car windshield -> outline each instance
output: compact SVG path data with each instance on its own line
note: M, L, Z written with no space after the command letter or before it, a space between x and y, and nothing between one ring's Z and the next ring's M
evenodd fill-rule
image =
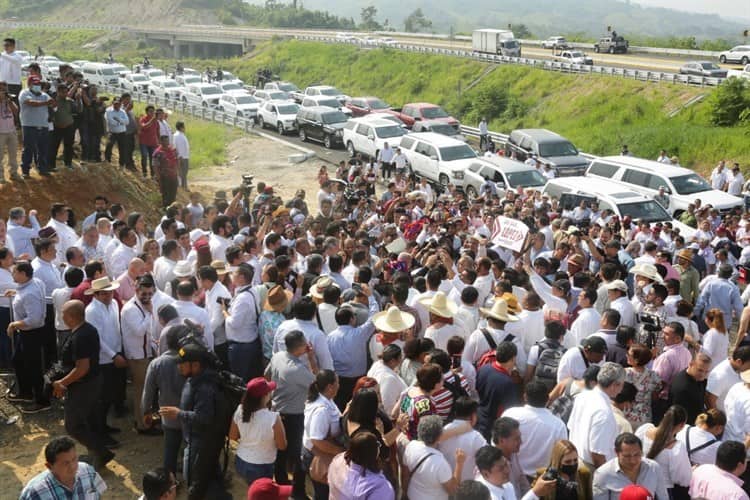
M458 132L453 126L446 124L435 124L430 126L431 130L436 133L444 135L449 135L449 136L458 134Z
M389 109L390 105L379 99L368 99L367 102L370 108L373 109L377 110L384 109Z
M157 77L164 76L164 72L160 70L152 70L147 73L147 75L151 78L155 78Z
M507 41L503 42L502 46L509 49L513 49L518 47L518 42L514 40L510 40L512 41Z
M258 102L254 97L247 95L245 96L236 96L236 100L237 104L253 104Z
M398 125L387 126L377 127L376 130L377 136L380 138L388 138L399 137L405 135L405 131L404 128Z
M227 91L232 90L242 90L242 88L240 85L233 83L229 83L227 84L223 84L222 86L223 90Z
M201 82L201 78L199 77L187 77L182 80L184 84L200 83Z
M340 102L335 99L322 99L317 101L317 104L321 106L325 106L335 108L340 108L341 106Z
M163 87L168 88L173 88L178 87L178 83L172 80L166 80L164 81L163 82Z
M694 173L684 175L669 178L678 194L685 195L708 191L712 189L706 180Z
M206 87L202 87L201 91L203 95L212 95L221 94L222 92L219 88L212 86L208 86Z
M428 107L422 108L422 115L426 118L430 119L437 118L447 118L450 116L442 108L438 106Z
M515 188L520 186L523 187L535 187L542 186L546 184L547 179L536 170L524 170L526 171L511 172L506 174L511 187Z
M269 92L268 96L270 100L271 99L284 100L288 100L289 98L288 94L285 92L279 91L275 91L273 92Z
M341 95L340 91L334 87L329 87L331 88L325 88L320 90L320 94L322 95L331 96L336 96Z
M299 106L296 104L289 104L287 105L281 105L277 107L278 113L281 114L296 114L299 110Z
M227 71L222 71L222 78L226 80L233 80L237 79L233 74Z
M578 151L573 144L567 141L558 141L560 142L544 143L539 146L540 151L539 152L540 156L545 157L574 156L578 155Z
M628 216L633 220L643 220L649 222L669 221L671 218L661 205L652 200L638 202L618 204L621 217Z
M321 117L323 123L328 124L343 123L347 121L348 119L347 115L340 111L331 112L323 113Z
M571 57L578 58L584 57L584 55L582 52L578 51L575 51L570 53Z
M709 62L704 62L706 63L701 63L702 68L708 70L716 70L721 69L717 64Z
M132 76L132 80L135 81L148 81L148 79L146 76L138 74Z
M100 70L102 75L114 75L115 73L115 71L111 68L103 68ZM57 66L59 66L58 64Z
M286 92L298 92L299 88L295 85L290 83L281 83L283 84L278 84L279 91L280 90Z
M476 154L472 148L464 144L460 144L462 145L451 146L440 148L441 155L442 161L452 161L464 159L476 158Z

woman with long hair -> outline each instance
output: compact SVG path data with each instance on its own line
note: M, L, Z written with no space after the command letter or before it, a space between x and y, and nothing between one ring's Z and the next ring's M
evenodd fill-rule
M276 382L267 382L262 376L251 380L247 383L245 393L233 416L229 433L229 438L238 442L236 453L235 466L238 474L250 484L257 479L262 477L273 478L275 460L278 450L286 450L287 442L284 427L279 413L272 411L268 409L272 394L276 387Z
M725 413L718 409L712 408L703 413L699 414L696 419L695 426L686 426L677 434L676 438L685 445L690 462L694 466L706 464L715 464L717 450L722 442L720 438L722 436L727 420Z
M711 369L721 362L727 359L729 346L729 336L726 326L723 312L717 308L712 308L706 313L705 322L709 329L703 337L701 351L707 354L711 359Z
M148 238L147 235L146 221L144 215L138 212L133 212L128 215L126 223L129 228L133 229L137 236L136 251L138 253L143 252L144 244Z
M626 359L630 366L626 370L626 376L625 381L631 383L637 388L636 398L630 409L625 410L625 416L635 430L652 419L652 401L655 395L661 390L663 382L655 372L647 367L652 358L652 351L642 344L633 344L628 348Z
M542 476L547 470L553 468L557 470L559 476L562 481L558 481L555 491L550 495L541 497L545 500L589 500L593 499L592 482L592 473L579 459L577 448L570 440L558 440L552 448L549 465L537 471L538 477Z
M303 466L310 474L313 486L315 500L328 500L329 494L326 473L333 457L345 449L336 440L341 434L340 413L333 400L339 389L338 376L331 370L324 369L319 371L309 389L304 412L304 427L302 456Z
M328 472L328 479L330 490L330 500L394 500L395 492L393 487L381 471L380 464L378 457L381 445L376 435L367 431L356 433L350 441L347 451L338 455L332 460Z
M686 449L682 442L676 439L676 435L685 427L687 419L687 411L679 405L672 405L667 410L657 427L650 423L645 424L638 428L635 433L643 442L643 451L646 457L654 460L661 465L663 479L672 499L676 500L687 498L687 490L692 474L692 470Z

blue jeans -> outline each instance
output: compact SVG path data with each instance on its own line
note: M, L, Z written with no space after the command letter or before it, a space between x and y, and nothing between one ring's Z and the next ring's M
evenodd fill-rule
M40 173L48 173L49 143L49 131L47 127L37 127L23 126L23 147L21 167L23 173L28 174L31 167L32 159L36 159L38 169Z
M175 474L177 473L177 463L180 447L183 441L181 429L175 429L163 427L164 435L164 454L163 465L165 469Z
M246 383L251 379L257 377L262 376L262 365L261 361L262 355L262 348L259 338L254 341L246 343L241 343L229 341L228 352L229 367L231 372L241 378Z
M273 479L274 465L273 463L269 464L254 464L246 462L236 455L235 465L237 473L245 479L251 485L256 479L263 478L268 478Z

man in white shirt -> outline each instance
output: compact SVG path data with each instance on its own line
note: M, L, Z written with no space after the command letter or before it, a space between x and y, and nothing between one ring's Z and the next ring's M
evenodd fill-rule
M143 419L138 417L142 415L141 402L146 373L150 360L154 357L158 349L154 338L158 323L153 310L152 298L156 290L153 278L149 275L142 275L137 281L135 296L123 306L120 321L121 321L122 341L124 351L133 381L133 412L136 417L135 426L138 433L151 433L155 432L144 426Z
M667 154L666 150L662 149L661 151L660 149L660 153L656 160L657 162L662 163L667 165L671 165L671 161L668 155Z
M137 237L135 231L128 227L123 227L118 234L119 243L112 253L107 274L115 278L119 276L126 271L129 264L132 260L138 256L136 248L137 242Z
M594 336L601 338L605 341L608 349L617 343L617 335L618 325L620 321L620 315L615 309L606 309L601 317L600 328L595 331ZM576 345L580 344L580 339L576 344Z
M712 188L719 190L724 190L727 180L727 172L725 168L725 160L721 160L717 166L712 172L710 178Z
M745 181L744 177L741 172L739 165L735 163L732 170L732 176L728 179L727 184L727 193L731 195L737 196L741 196L743 186Z
M510 468L510 461L500 449L492 446L486 446L477 451L475 458L478 475L473 479L486 486L490 493L490 500L515 500L519 498L511 481ZM540 478L535 483L533 488L526 492L519 500L536 500L549 495L556 489L557 479L547 480ZM460 494L457 498L461 498Z
M12 242L15 257L21 259L23 255L27 259L31 259L35 254L32 239L38 238L41 227L37 219L37 210L30 210L28 214L28 219L31 225L30 229L24 225L27 218L25 210L21 207L14 207L9 210L9 218L7 222L7 236Z
M474 458L477 451L488 444L486 440L477 430L473 429L477 423L478 402L466 397L461 397L452 403L456 419L445 426L444 431L464 426L467 422L471 425L472 430L441 441L438 448L452 468L455 468L456 462L455 454L457 449L463 450L466 457L460 481L473 479L475 464Z
M615 457L614 438L619 433L610 398L614 397L621 391L624 384L625 374L624 368L616 363L605 362L597 376L597 386L589 391L584 391L575 398L572 412L568 422L568 426L570 433L570 440L576 447L583 462L592 470L597 468L609 460Z
M507 409L502 416L512 418L519 422L522 442L523 444L518 454L518 459L524 474L535 477L537 469L545 467L549 464L549 453L553 446L558 440L567 439L568 433L564 422L547 409L548 395L547 387L543 382L535 380L528 383L525 388L526 404L522 407L515 407Z
M16 42L14 38L7 38L3 40L3 50L0 54L0 80L6 83L8 93L18 96L22 89L21 83L23 58L15 52Z
M725 410L724 402L729 391L733 386L741 382L740 373L750 369L750 346L743 346L738 348L731 354L730 358L724 360L714 367L709 374L706 389L706 399L709 408L716 408L722 411Z
M568 378L581 379L588 366L592 364L600 364L604 359L607 349L606 341L599 337L593 335L583 340L580 346L573 347L567 350L560 359L558 367L557 378L558 383Z
M209 239L209 244L211 252L212 260L217 260L226 261L226 249L233 245L232 237L233 227L231 223L231 219L225 215L219 215L214 220L212 224L212 233Z
M197 290L191 281L183 281L178 284L176 290L177 300L173 305L177 311L181 320L187 320L194 324L201 332L203 339L204 346L209 350L213 350L213 338L209 326L210 322L206 310L198 306L193 302L193 298Z
M607 285L608 297L610 301L610 308L616 310L620 315L620 323L618 326L636 326L636 315L633 305L627 296L627 286L625 282L621 280L614 280Z
M228 347L225 326L225 321L222 309L222 303L231 302L231 294L221 281L219 281L219 275L216 269L210 266L202 266L198 271L197 277L200 285L205 291L205 306L209 319L208 330L213 339L214 343L212 347L221 360L228 361L226 356Z
M391 147L388 142L385 142L383 148L379 151L377 160L381 166L382 178L385 183L390 177L393 173L393 163L395 155L394 151Z
M395 155L393 161L394 166L397 173L405 173L409 162L406 156L402 151L400 147L395 148Z
M179 172L180 186L185 189L188 190L187 179L187 175L189 168L190 147L189 142L185 134L185 123L179 120L176 124L176 131L173 136L173 144L177 152L179 163Z
M96 328L100 338L99 368L102 375L102 387L107 389L101 391L97 420L97 425L100 432L109 432L112 428L107 425L106 420L109 409L112 405L123 402L125 398L126 376L127 362L123 355L123 346L120 321L119 308L114 298L114 290L119 289L119 284L111 282L107 276L92 281L91 287L84 294L93 295L93 299L86 308L85 315L86 321ZM117 444L115 440L108 436L104 439L111 444Z
M167 240L162 246L162 254L154 261L153 268L153 274L156 285L160 290L165 290L167 284L171 282L175 278L174 269L180 259L180 251L178 243L174 240Z
M232 280L235 287L235 294L229 306L222 304L222 310L225 321L225 327L228 344L228 351L229 369L246 382L251 379L262 375L263 371L261 362L262 354L262 347L259 335L258 320L261 307L259 300L252 287L254 272L253 268L248 264L242 262L232 274Z
M76 242L79 238L74 229L68 225L69 213L69 209L65 204L59 203L53 203L51 209L51 216L46 226L54 229L57 235L57 248L56 261L64 264L66 251L71 247L75 246Z
M577 317L570 327L570 334L566 336L565 343L566 347L571 347L579 345L581 341L597 331L600 327L601 320L601 316L594 306L597 299L597 291L593 288L588 288L580 291L577 301L580 308Z

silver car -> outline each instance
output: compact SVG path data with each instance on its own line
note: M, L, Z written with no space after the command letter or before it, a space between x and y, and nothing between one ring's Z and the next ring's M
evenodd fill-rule
M679 74L707 77L726 78L727 76L727 70L723 69L713 62L707 61L692 61L694 62L689 62L680 67Z

